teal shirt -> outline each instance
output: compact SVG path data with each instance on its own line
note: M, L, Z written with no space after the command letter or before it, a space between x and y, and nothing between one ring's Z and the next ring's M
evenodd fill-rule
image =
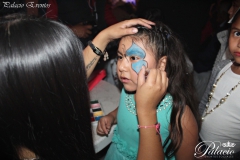
M114 143L115 143L117 148L119 152L127 158L130 159L136 159L137 157L138 148L139 144L139 132L137 127L138 125L137 116L129 111L129 109L126 105L126 99L127 93L126 95L124 88L121 93L117 117L117 125L115 129L114 134L112 141ZM172 108L172 96L169 94L167 94L161 102L157 109L157 117L158 121L160 124L160 131L162 142L163 144L169 134L169 129L170 119ZM131 100L135 107L135 103L133 95L130 95ZM164 152L168 146L167 144L165 148L164 146ZM171 160L175 160L175 157L172 157ZM133 107L130 110L134 111Z

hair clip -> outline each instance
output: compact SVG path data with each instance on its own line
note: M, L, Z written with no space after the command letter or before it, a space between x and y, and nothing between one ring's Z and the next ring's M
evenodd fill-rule
M167 39L169 39L170 35L167 31L164 31L164 33Z

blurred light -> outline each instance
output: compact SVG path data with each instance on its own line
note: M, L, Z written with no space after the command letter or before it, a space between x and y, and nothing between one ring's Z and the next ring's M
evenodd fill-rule
M130 3L136 5L136 0L121 0L126 3Z

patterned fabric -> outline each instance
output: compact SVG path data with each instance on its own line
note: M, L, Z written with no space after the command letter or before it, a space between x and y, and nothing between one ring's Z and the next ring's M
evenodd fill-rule
M137 116L132 113L129 112L126 106L125 101L127 93L126 93L124 89L123 89L121 94L119 107L118 109L117 122L118 122L114 132L114 137L113 135L112 143L105 158L106 160L110 160L115 159L113 160L132 159L130 160L135 159L137 158L137 154L139 143L139 132L137 128L138 123L137 118ZM157 113L157 119L161 126L160 128L160 132L162 140L162 143L164 143L169 134L169 129L170 119L172 108L172 97L170 94L166 94L166 95L159 105L157 109L159 110ZM135 106L135 102L133 96L129 96L132 98L132 102L133 102ZM164 149L165 152L169 144L168 143ZM175 160L175 156L170 159ZM161 112L160 110L161 107Z

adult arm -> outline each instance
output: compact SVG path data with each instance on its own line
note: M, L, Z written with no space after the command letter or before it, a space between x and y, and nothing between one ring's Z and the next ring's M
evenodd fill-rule
M162 71L159 69L151 69L148 76L146 81L144 75L145 71L145 67L143 67L139 74L138 79L138 86L136 94L136 101L137 113L139 125L143 126L147 126L156 124L157 120L156 109L157 104L158 105L159 101L166 93L167 88L168 84L168 79L166 73L167 72ZM140 136L139 143L139 147L137 159L140 160L144 160L148 159L155 160L160 160L164 159L164 154L160 136L157 132L155 128L140 128L139 131Z
M93 39L92 43L101 50L104 51L106 47L109 42L115 39L121 38L122 36L130 34L134 34L137 32L137 28L131 27L135 25L141 25L150 28L152 27L149 25L154 25L154 23L150 21L143 19L139 18L139 19L126 20L113 25L107 28L102 31ZM84 49L83 53L85 64L86 69L87 73L87 77L89 77L90 76L98 61L100 57L95 54L89 46L88 46Z

